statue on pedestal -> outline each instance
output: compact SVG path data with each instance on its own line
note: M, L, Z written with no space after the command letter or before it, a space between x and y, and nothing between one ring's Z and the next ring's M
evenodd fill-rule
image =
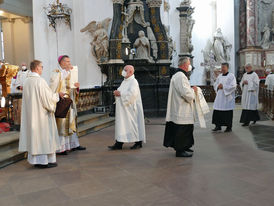
M216 62L220 64L225 62L229 62L230 60L230 53L232 46L224 37L222 33L220 28L219 27L214 35L213 48L213 50L215 57Z
M151 59L150 52L150 45L149 40L145 35L144 30L143 32L142 30L138 32L139 38L137 38L134 44L134 46L136 49L136 54L135 58L138 59L145 59L149 60Z
M166 33L168 39L168 43L169 55L169 59L171 59L173 54L174 49L174 45L172 37L169 33L168 28L166 25L164 25Z
M206 46L201 52L203 53L204 61L202 64L205 68L207 73L206 78L207 84L213 84L216 78L215 74L219 69L222 63L231 61L230 60L230 54L232 46L226 39L223 35L220 28L219 27L213 37L213 42L209 39L207 42ZM216 72L213 71L217 70L216 71Z
M90 43L92 48L91 49L93 56L96 58L97 62L97 63L101 63L105 62L108 58L108 54L109 40L108 33L107 33L110 21L111 21L111 18L107 18L101 22L92 21L92 22L88 24L88 25L79 31L84 32L88 31L91 34L93 38L91 43Z
M271 44L270 38L271 30L268 25L267 22L264 27L262 32L263 34L261 42L261 47L264 49L269 49L269 48Z

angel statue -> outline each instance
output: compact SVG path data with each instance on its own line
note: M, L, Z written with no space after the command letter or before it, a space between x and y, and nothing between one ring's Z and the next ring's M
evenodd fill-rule
M97 59L97 63L102 63L106 61L108 57L109 40L108 33L108 28L111 21L111 18L107 18L102 21L97 23L98 22L94 21L90 22L87 26L80 30L82 32L89 32L93 38L90 44L91 44L91 49L93 56Z

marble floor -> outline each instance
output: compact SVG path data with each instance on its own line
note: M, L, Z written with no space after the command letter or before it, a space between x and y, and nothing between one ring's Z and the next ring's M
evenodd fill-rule
M81 152L73 152L66 156L58 157L58 168L41 170L31 167L25 160L9 166L0 170L0 206L7 206L115 206L171 206L175 205L186 206L274 206L274 122L265 120L249 127L241 127L238 122L240 117L240 111L238 108L234 113L234 125L232 133L213 133L209 130L213 127L210 123L211 115L207 116L208 129L202 129L195 125L195 152L193 158L176 158L173 150L162 147L164 128L164 119L149 119L146 129L147 135L147 143L140 151L130 151L128 143L122 151L108 151L107 146L113 144L114 127L110 127L102 131L85 136L80 139L82 145L87 146L88 150Z

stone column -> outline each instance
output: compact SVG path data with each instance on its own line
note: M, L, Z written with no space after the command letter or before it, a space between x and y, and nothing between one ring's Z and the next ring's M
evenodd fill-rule
M273 30L272 35L272 45L274 42L274 8L272 11L272 30L273 28L272 32Z
M247 32L246 30L247 36L247 47L253 47L257 46L257 12L256 5L258 4L257 0L246 0L246 26Z
M239 18L240 20L239 25L240 41L240 49L242 49L246 48L247 38L246 31L247 33L246 22L246 1L244 0L240 0Z
M148 0L146 1L147 3L149 8L149 12L151 21L151 25L150 25L153 31L157 41L158 47L158 59L161 60L165 60L169 59L168 40L165 29L162 23L161 18L160 8L162 3L162 0Z
M191 17L194 11L194 8L190 6L191 2L190 0L186 0L181 3L180 7L177 7L177 10L179 10L180 14L180 52L179 56L181 57L185 56L192 57L191 53L193 50L193 46L191 41L192 36L192 32L193 26L195 22Z

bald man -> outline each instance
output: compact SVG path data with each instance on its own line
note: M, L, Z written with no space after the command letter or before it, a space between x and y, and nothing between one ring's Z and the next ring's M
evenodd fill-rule
M116 102L116 107L115 130L115 139L116 141L114 145L107 147L111 150L121 150L124 143L131 143L136 142L130 149L138 149L142 148L142 143L146 141L145 133L145 129L143 109L139 85L134 75L134 67L130 65L126 65L121 73L124 79L119 88L113 92Z

